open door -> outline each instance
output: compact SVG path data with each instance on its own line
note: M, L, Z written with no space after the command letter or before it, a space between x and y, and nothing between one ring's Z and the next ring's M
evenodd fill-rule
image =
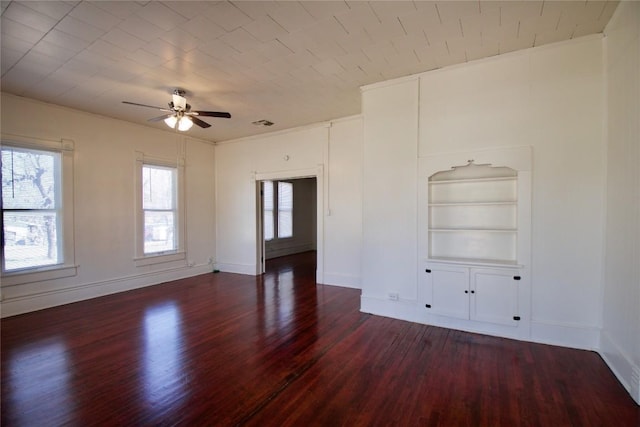
M259 271L258 273L261 274L265 273L266 269L265 248L264 221L264 181L256 181L257 207L257 240L258 244L257 257L257 263Z

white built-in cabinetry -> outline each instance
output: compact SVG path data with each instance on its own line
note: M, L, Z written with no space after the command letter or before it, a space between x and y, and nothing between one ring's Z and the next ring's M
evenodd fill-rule
M420 168L421 185L419 226L420 232L420 293L428 323L502 335L526 338L529 332L530 312L530 295L529 278L531 198L530 149L526 148L501 149L431 156L421 159Z
M429 203L428 221L429 231L429 258L433 260L446 260L495 263L509 265L517 264L517 189L518 179L516 170L503 167L492 167L488 165L476 165L470 160L467 165L436 173L428 179Z

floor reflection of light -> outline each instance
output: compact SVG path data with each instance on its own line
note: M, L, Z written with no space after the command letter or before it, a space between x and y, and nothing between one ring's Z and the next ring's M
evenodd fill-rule
M44 422L60 425L70 422L73 409L73 403L69 385L70 373L66 344L60 339L50 339L39 343L31 344L26 348L20 349L10 356L9 381L13 392L9 394L14 400L3 403L8 412L17 411L9 417L16 420L18 425L40 425ZM55 413L55 419L51 418Z
M145 313L144 322L144 358L143 363L145 396L148 403L153 406L154 410L161 411L170 407L183 399L186 391L184 386L185 376L183 372L183 362L181 354L182 338L180 312L174 303L151 308Z
M293 278L293 272L289 270L277 274L265 276L264 285L264 310L263 327L266 333L279 332L283 332L289 330L292 325L292 318L295 307L294 308L295 292Z

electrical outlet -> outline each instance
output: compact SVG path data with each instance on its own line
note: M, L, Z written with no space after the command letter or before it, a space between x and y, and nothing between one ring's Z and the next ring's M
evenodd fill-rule
M399 299L399 294L395 292L390 292L388 295L389 299L393 301L398 301Z

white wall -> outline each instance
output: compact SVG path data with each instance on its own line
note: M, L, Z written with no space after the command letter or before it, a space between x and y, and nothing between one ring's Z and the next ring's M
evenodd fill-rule
M568 42L536 48L422 74L417 82L404 80L394 86L372 87L363 93L363 113L365 122L364 171L365 180L363 272L363 292L363 296L387 297L386 293L398 291L412 301L416 294L416 164L417 156L512 146L531 146L533 154L532 251L532 340L583 348L597 348L601 310L605 167L604 163L602 41L599 35ZM393 314L399 311L395 302L381 300L370 303L366 311ZM407 303L395 317L417 319L415 306ZM379 194L371 188L382 185L382 197L394 197L392 207L374 201ZM418 146L414 149L414 134L418 134ZM419 127L414 119L419 113Z
M417 176L418 130L418 78L411 78L365 88L362 94L362 105L364 120L363 175L363 238L362 261L362 311L412 320L411 310L417 305L416 266L417 262ZM382 307L388 300L388 293L398 293L399 302L387 307Z
M216 146L216 186L217 250L216 267L224 271L256 275L258 268L256 261L257 230L256 177L279 178L287 177L291 178L318 175L319 198L321 202L318 206L320 230L317 236L317 245L321 263L318 277L325 283L346 286L359 286L359 249L361 238L358 225L353 216L360 216L359 193L350 198L343 193L359 188L361 165L359 153L361 145L361 118L356 117L323 124L221 143ZM350 228L349 233L340 234L340 229Z
M635 400L640 402L640 166L640 2L621 2L605 31L605 53L607 108L607 194L606 249L604 282L603 321L600 352Z
M356 288L361 288L362 213L362 148L363 140L362 119L358 117L333 122L329 130L330 142L328 156L329 169L324 223L325 249L324 254L325 268L324 283Z
M2 315L7 316L203 273L212 271L209 257L215 257L214 198L214 147L210 143L185 137L176 133L163 131L2 93L2 134L50 140L70 139L74 141L74 209L75 261L78 266L76 277L2 287ZM186 260L140 267L136 267L134 261L135 246L134 218L135 152L140 151L150 156L175 160L182 145L186 154L185 166L186 224Z

